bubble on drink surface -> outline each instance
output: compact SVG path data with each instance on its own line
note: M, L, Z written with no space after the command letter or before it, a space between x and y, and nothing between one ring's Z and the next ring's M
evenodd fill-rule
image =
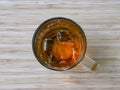
M60 40L61 40L62 37L61 32L57 32L57 39Z

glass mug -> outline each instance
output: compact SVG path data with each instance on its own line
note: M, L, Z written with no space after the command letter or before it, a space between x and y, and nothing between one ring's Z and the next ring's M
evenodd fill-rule
M52 70L61 71L68 70L74 67L79 63L91 70L95 70L97 66L97 63L93 60L87 56L85 56L87 46L87 42L86 37L81 27L76 23L74 21L67 18L59 17L55 17L57 18L52 18L45 21L38 27L33 36L32 45L33 51L36 58L39 62L40 63L47 68Z

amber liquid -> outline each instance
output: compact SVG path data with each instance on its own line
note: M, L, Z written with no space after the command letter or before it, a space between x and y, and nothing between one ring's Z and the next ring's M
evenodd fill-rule
M69 67L73 65L78 62L80 55L81 55L83 46L81 40L83 39L80 39L79 34L68 29L64 28L58 28L56 29L50 30L50 31L46 33L42 41L42 57L44 58L45 64L46 62L49 66L54 67L63 68L61 67L65 68L63 67Z
M80 27L76 24L70 20L65 19L61 18L57 18L59 19L55 19L49 20L43 24L38 28L36 33L34 37L33 46L35 55L38 61L43 65L48 68L56 70L66 70L72 67L73 66L77 65L78 61L79 63L81 59L82 61L82 57L84 57L84 55L86 47L86 40L84 34L84 33Z

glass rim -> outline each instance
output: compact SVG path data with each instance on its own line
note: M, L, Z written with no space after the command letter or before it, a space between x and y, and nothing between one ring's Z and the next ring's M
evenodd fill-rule
M58 71L65 71L71 69L77 65L82 61L85 56L86 51L87 47L87 40L84 32L82 28L74 21L70 19L63 17L54 17L49 19L48 19L42 22L35 31L33 35L32 42L32 48L34 55L39 63L45 67L51 70ZM82 55L79 59L81 60L78 60L78 62L67 68L63 69L56 69L48 66L41 62L40 58L37 57L35 47L34 49L35 45L34 44L37 32L41 30L39 29L46 23L52 20L56 20L54 19L61 19L69 21L74 24L82 31L82 34L84 38L85 47L84 45L83 57Z

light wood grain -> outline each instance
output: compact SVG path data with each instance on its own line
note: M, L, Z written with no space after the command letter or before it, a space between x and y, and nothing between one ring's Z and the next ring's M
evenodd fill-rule
M120 0L0 0L0 90L28 90L26 89L33 90L120 90ZM94 73L84 69L84 68L79 65L71 70L63 72L59 72L48 70L38 63L33 54L32 49L32 37L34 32L40 23L41 24L44 20L53 17L58 17L58 16L62 17L66 17L72 19L78 23L83 29L87 37L88 45L87 55L94 59L99 64L102 69L102 71L98 73Z

